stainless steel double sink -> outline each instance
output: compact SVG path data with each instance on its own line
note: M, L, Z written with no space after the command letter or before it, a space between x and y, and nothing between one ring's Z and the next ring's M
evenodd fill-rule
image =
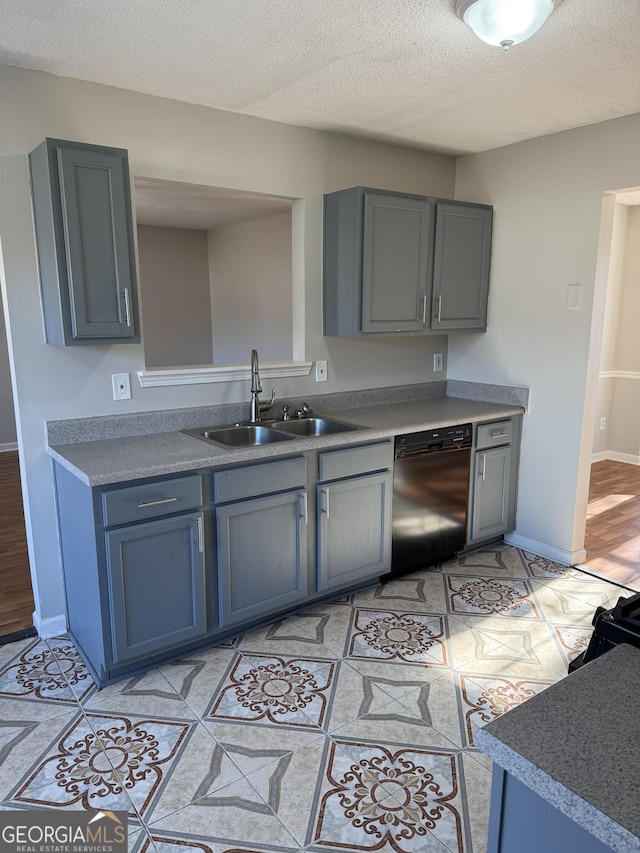
M317 437L366 429L368 428L322 417L305 417L307 418L283 421L266 421L259 424L239 423L223 426L214 426L182 431L184 433L225 448L240 448L253 447L293 440L297 437Z

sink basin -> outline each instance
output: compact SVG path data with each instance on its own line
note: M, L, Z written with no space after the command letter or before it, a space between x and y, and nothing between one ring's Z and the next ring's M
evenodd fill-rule
M196 430L185 430L186 433L221 446L236 448L261 446L283 441L291 440L293 436L275 430L271 428L259 425L246 425L215 428L207 428Z
M353 431L363 428L355 425L345 423L322 417L307 417L307 418L285 421L277 421L272 424L273 429L299 436L320 436Z

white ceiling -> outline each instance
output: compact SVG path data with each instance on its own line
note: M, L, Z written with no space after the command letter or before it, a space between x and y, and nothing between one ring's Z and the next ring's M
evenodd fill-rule
M2 0L0 7L0 64L19 66L288 123L412 146L453 155L475 152L640 111L640 0L564 0L534 37L506 52L481 43L453 12L453 0L108 0Z

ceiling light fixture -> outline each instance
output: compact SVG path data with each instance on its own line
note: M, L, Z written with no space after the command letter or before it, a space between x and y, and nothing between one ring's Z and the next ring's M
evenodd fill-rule
M506 49L526 40L538 31L552 11L560 4L561 0L455 0L455 11L480 39L488 44Z

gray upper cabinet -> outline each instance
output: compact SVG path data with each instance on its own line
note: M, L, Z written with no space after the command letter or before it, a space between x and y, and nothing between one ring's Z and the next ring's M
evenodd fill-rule
M324 201L324 335L351 337L374 334L420 334L428 330L433 237L434 205L426 199L357 187L326 195Z
M125 150L46 138L29 156L32 198L46 336L47 343L63 345L128 343L139 342L136 277L128 156Z
M486 330L492 224L492 209L482 206L438 202L436 216L431 323L431 329L444 331L465 329Z
M428 303L427 283L431 262L432 205L424 200L364 193L364 223L362 265L362 332L423 332L426 324Z
M324 196L324 334L328 336L409 335L486 329L492 217L491 207L359 187L354 187Z

